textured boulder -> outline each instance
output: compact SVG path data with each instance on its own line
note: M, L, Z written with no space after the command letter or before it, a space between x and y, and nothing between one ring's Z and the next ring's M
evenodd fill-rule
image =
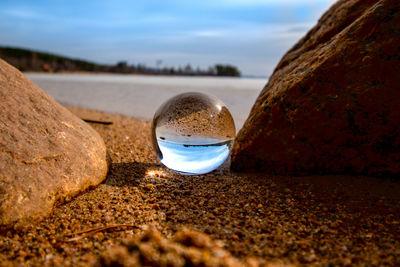
M299 175L321 173L343 173L381 175L388 174L393 175L400 174L400 4L399 0L344 0L336 3L325 13L316 26L287 53L280 62L256 101L246 122L238 134L232 153L232 169L239 171L264 171L283 175L290 174Z
M50 213L55 202L67 200L82 191L103 181L107 172L106 150L103 140L93 129L56 102L16 69L0 59L0 202L0 226L5 227L15 224L22 225L42 218Z

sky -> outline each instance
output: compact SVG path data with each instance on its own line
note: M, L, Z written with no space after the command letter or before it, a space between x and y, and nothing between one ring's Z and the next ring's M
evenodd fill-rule
M331 0L163 0L54 0L1 0L0 19L0 45L28 48L101 63L114 64L120 61L126 61L130 64L144 64L149 67L156 66L158 60L162 67L177 67L189 64L193 67L206 68L217 63L235 65L244 75L269 76L284 53L289 49L316 23L318 19L335 1Z

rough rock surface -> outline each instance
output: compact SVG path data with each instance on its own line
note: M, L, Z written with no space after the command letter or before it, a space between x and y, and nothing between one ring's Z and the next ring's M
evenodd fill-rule
M345 173L379 175L387 174L394 175L400 173L400 2L396 0L343 0L336 3L322 16L317 25L284 56L258 98L245 124L238 134L232 155L232 169L239 171L265 171L278 174L286 174Z
M50 213L55 202L67 200L90 186L95 186L105 179L107 172L106 150L103 140L93 129L56 102L16 69L0 59L0 202L0 227L9 226L15 223L22 225L44 217Z

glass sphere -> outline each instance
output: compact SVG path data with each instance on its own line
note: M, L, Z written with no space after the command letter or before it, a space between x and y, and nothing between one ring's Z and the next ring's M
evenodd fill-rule
M229 155L232 147L235 136L235 127L233 119L228 109L220 100L215 97L201 93L184 93L176 96L165 102L155 113L152 123L152 140L154 148L160 160L166 167L183 174L202 174L210 172L222 165Z

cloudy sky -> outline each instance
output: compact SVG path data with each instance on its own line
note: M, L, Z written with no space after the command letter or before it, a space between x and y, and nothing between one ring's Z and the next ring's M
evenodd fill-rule
M194 67L198 66L202 68L219 63L232 64L238 67L244 75L268 76L283 54L316 23L319 18L335 0L168 0L71 0L67 1L45 0L2 0L0 12L0 45L17 46L95 61L101 63L114 63L124 59L130 64L142 63L148 66L155 66L157 60L162 60L162 66L183 66L189 63Z

